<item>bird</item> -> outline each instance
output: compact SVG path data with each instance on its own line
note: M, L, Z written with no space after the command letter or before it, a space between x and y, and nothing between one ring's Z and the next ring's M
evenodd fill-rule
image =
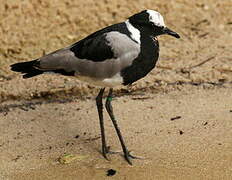
M107 146L104 124L103 113L103 98L105 89L109 87L109 92L106 98L105 107L113 124L120 142L125 160L132 166L132 159L137 158L131 154L126 145L117 121L113 112L113 108L111 104L113 96L113 88L116 86L127 86L145 77L155 66L158 60L159 54L159 47L158 36L167 34L176 38L180 38L180 35L176 32L170 29L165 25L163 16L157 11L148 9L139 12L129 17L123 22L117 23L106 27L95 32L67 47L55 51L34 60L12 64L10 69L13 71L22 73L25 79L46 73L54 73L66 76L73 76L80 80L101 88L96 98L96 103L100 126L101 138L101 152L104 158L108 160L108 154L111 153L110 146Z

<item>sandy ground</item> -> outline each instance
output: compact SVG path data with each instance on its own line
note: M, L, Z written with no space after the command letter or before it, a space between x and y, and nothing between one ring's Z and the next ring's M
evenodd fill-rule
M231 89L221 88L211 89L195 88L190 91L186 90L165 93L126 96L115 98L113 105L126 142L132 153L145 158L141 160L133 160L133 166L128 165L120 154L109 155L110 161L105 160L99 152L100 145L98 117L95 108L95 104L92 99L83 101L77 100L66 102L52 102L48 103L37 101L28 106L18 101L18 107L10 108L8 112L1 115L0 129L1 133L1 170L3 179L37 179L108 179L106 170L113 169L117 172L112 179L232 179L232 146L231 142L232 132L232 122ZM121 150L115 132L109 119L106 115L106 122L107 140L112 149L116 151ZM69 164L60 164L56 159L62 157L64 153L83 157L83 159L74 161ZM3 105L8 108L14 102L8 102ZM171 120L171 119L180 116L179 119Z
M232 111L231 101L232 75L232 1L202 0L195 1L179 0L172 1L150 0L136 1L132 0L104 1L39 0L31 1L9 0L0 3L0 124L0 179L30 179L135 179L232 179L232 133L231 129ZM145 78L128 87L116 88L115 93L116 97L113 103L115 113L127 144L132 153L146 158L142 160L133 160L133 166L129 166L120 154L110 155L110 162L106 161L100 153L99 125L94 101L98 88L82 83L75 79L65 77L44 75L23 81L19 74L9 71L9 65L16 62L38 58L44 54L66 46L105 26L118 22L124 21L130 15L144 9L155 9L164 14L166 25L181 35L181 40L163 36L159 38L161 50L159 61L156 68ZM121 150L115 132L106 113L106 121L107 139L113 151ZM67 164L61 164L56 160L65 154L72 154L79 158ZM115 170L116 174L110 177L106 175L109 169Z

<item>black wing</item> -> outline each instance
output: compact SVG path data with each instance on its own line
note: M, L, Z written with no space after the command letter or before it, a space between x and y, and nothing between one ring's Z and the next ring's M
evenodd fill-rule
M125 23L118 23L120 24L115 24L102 29L90 35L76 43L72 45L70 49L75 55L77 57L81 59L86 59L91 60L97 62L103 61L107 59L111 59L116 57L115 56L111 48L108 44L106 37L107 32L116 31L126 34L130 34L126 27Z
M84 59L91 60L96 62L103 61L107 59L112 59L114 56L114 54L111 48L108 44L106 37L106 34L101 34L92 38L88 38L80 41L72 46L70 49L75 55L77 57L80 59Z

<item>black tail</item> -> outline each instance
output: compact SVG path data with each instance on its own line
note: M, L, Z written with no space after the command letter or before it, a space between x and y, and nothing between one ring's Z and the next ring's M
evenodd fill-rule
M39 62L38 60L34 60L32 61L25 62L19 63L18 63L11 65L11 70L13 71L20 72L24 74L23 77L24 78L29 78L43 73L44 71L34 68L36 67L36 64L37 66Z

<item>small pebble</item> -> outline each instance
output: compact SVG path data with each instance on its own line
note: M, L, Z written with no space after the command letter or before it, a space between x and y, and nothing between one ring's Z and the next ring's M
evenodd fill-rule
M80 137L81 136L77 135L75 137L76 139Z
M112 169L108 169L110 170L107 170L107 176L112 176L116 174L116 170Z
M208 124L208 122L206 122L203 124L204 126Z

